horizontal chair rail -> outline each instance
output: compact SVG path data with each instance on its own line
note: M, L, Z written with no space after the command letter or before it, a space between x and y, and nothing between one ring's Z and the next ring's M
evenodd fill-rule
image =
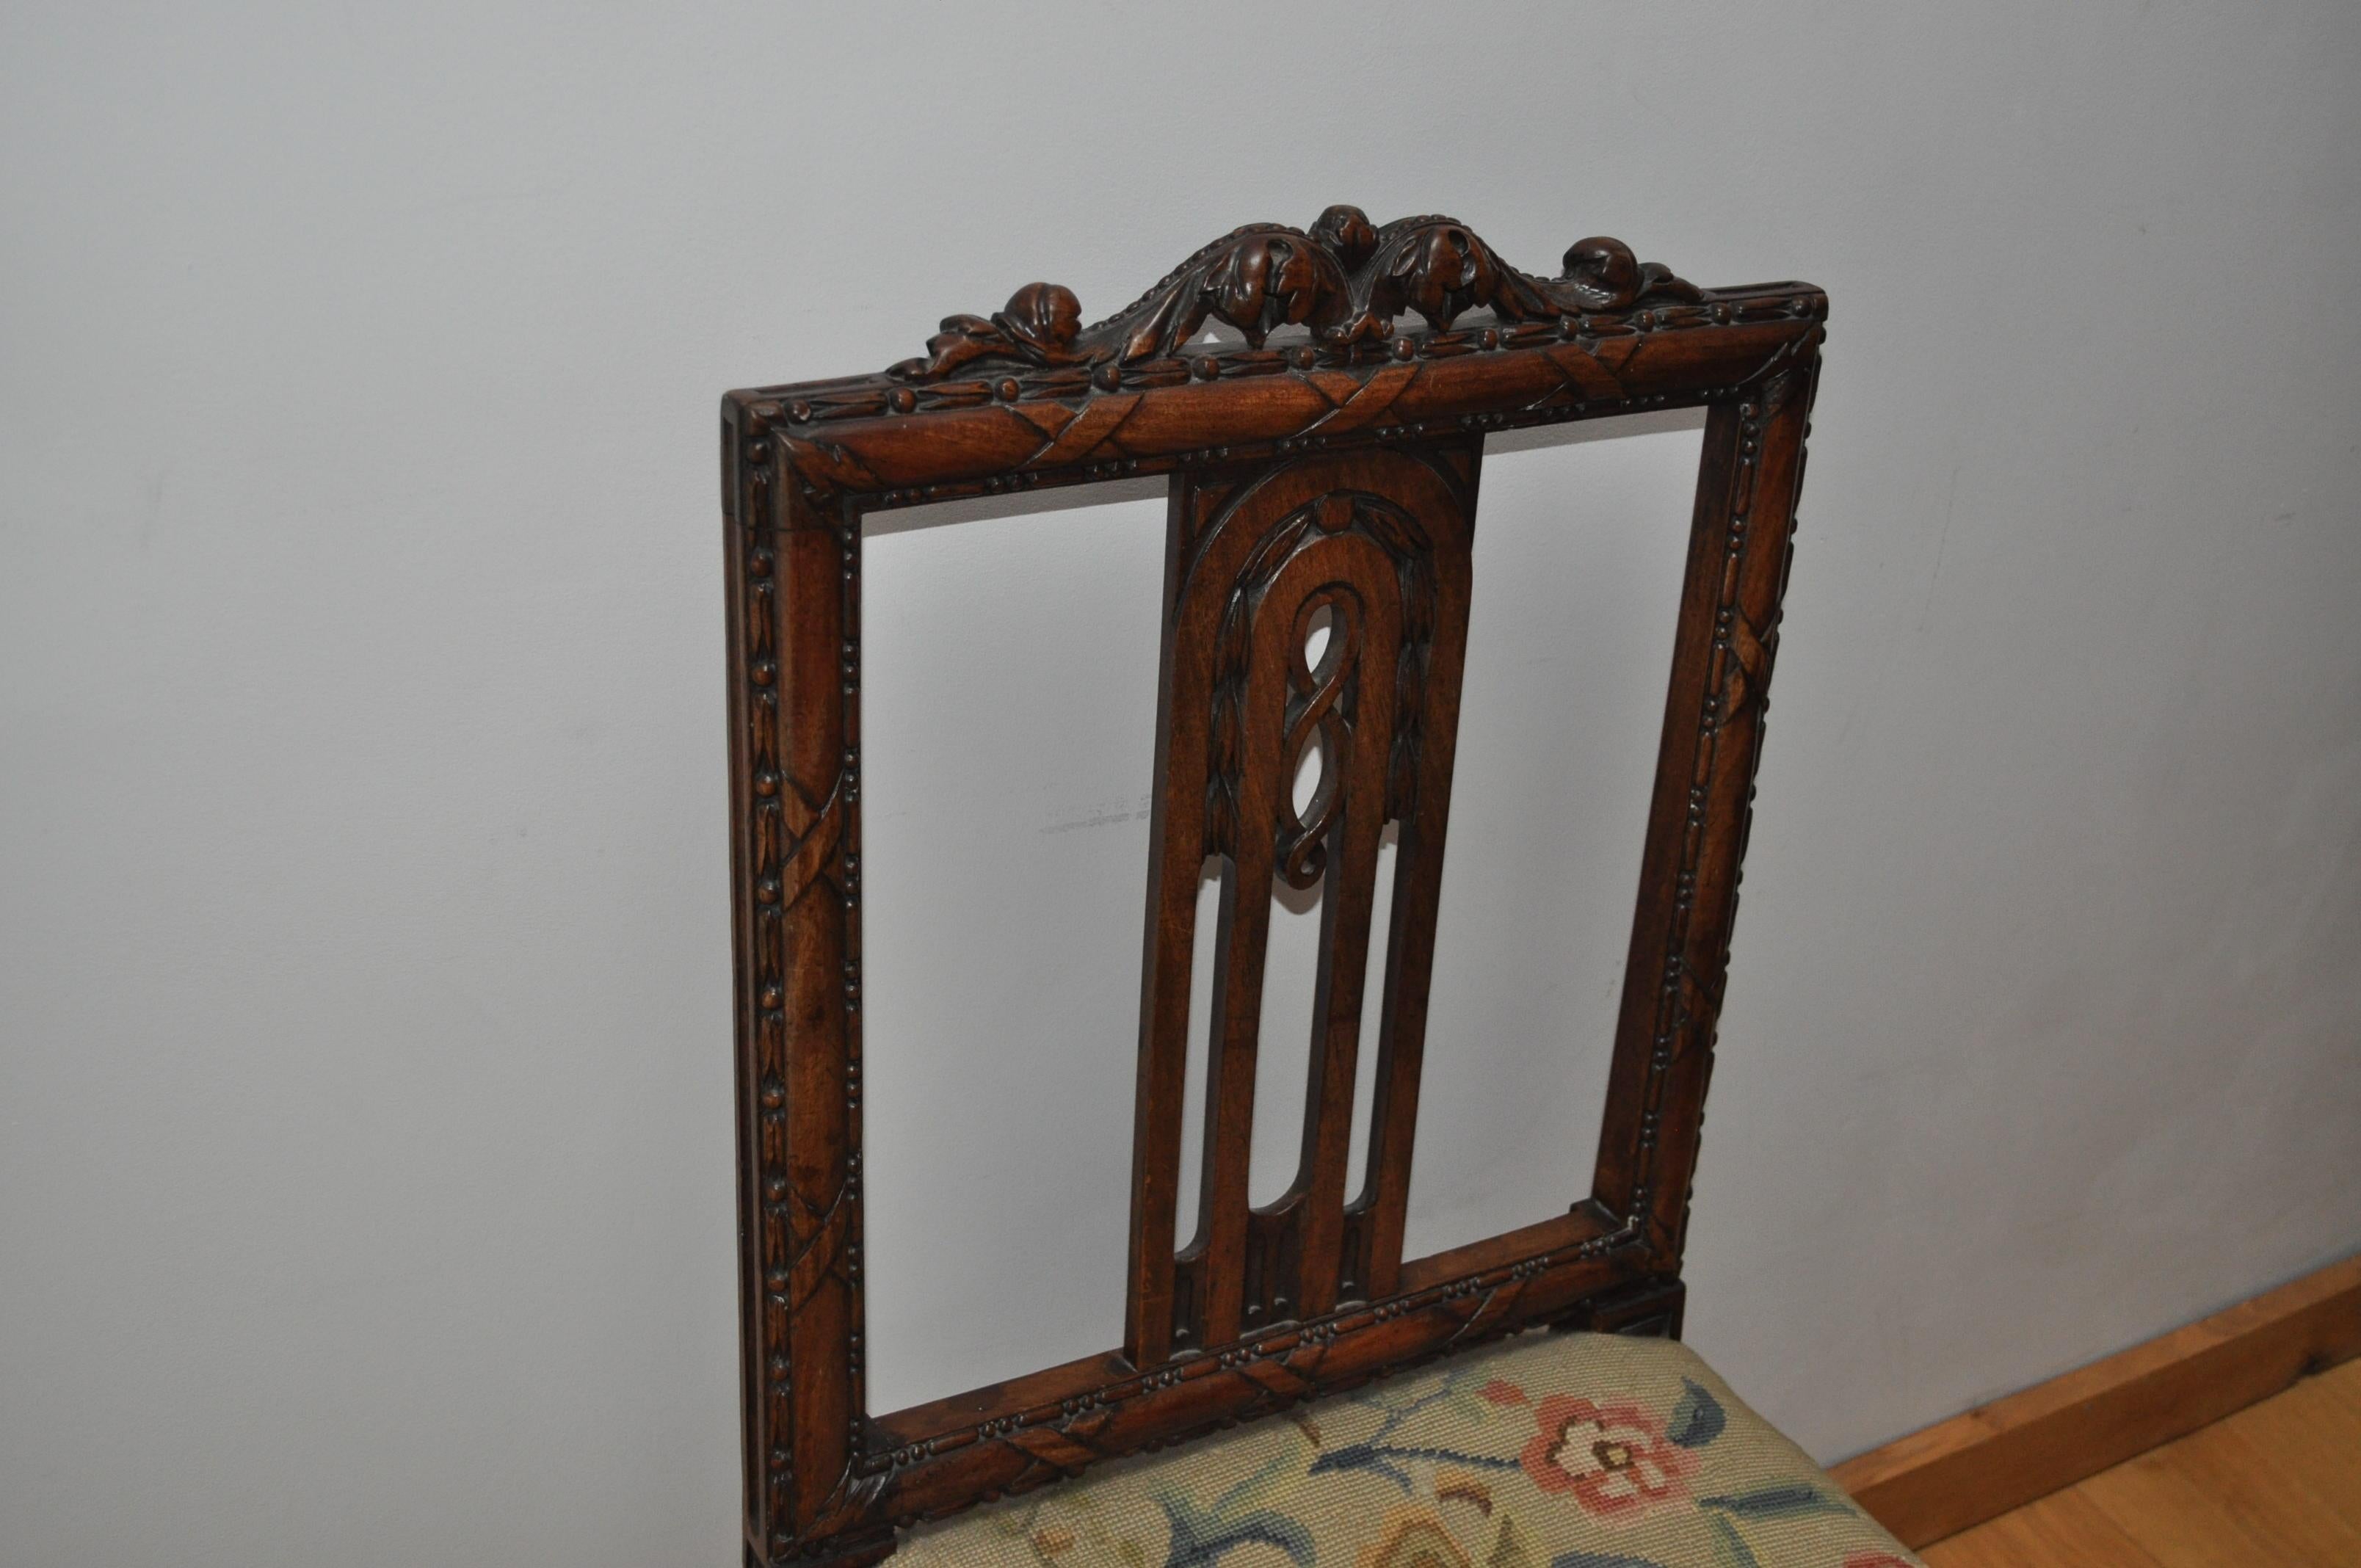
M1085 1358L1052 1371L897 1413L873 1423L875 1441L889 1442L909 1433L909 1443L865 1454L858 1468L866 1485L853 1488L854 1518L884 1513L900 1525L956 1511L981 1495L1015 1494L1077 1473L1094 1461L1141 1451L1363 1383L1373 1376L1541 1324L1553 1323L1617 1283L1650 1284L1601 1248L1562 1261L1496 1270L1303 1322L1279 1326L1225 1350L1102 1381L1124 1364L1119 1356Z
M1193 462L1227 462L1334 448L1350 442L1516 428L1723 400L1816 342L1827 298L1810 285L1777 282L1717 294L1715 306L1668 307L1544 324L1402 333L1386 351L1218 347L1126 369L1113 390L1038 373L952 383L927 402L884 377L751 389L728 394L724 417L741 429L779 433L774 455L815 494L856 500L865 510L1163 472Z

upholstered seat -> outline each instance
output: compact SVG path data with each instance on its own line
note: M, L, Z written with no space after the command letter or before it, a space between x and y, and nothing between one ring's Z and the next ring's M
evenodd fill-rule
M1741 1402L1691 1349L1669 1340L1539 1332L1423 1367L1167 1453L1107 1464L1067 1482L985 1507L906 1538L895 1562L909 1568L1897 1568L1918 1562L1854 1505L1803 1452Z

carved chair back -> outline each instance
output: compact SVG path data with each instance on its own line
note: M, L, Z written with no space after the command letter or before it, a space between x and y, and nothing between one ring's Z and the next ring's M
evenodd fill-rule
M1519 272L1456 221L1423 216L1374 227L1356 208L1334 207L1308 230L1251 225L1203 248L1125 311L1086 328L1071 291L1036 282L991 317L952 316L921 356L877 375L735 391L724 400L747 1561L874 1562L905 1526L1534 1324L1676 1333L1682 1245L1828 301L1798 282L1702 291L1603 237L1576 243L1555 279ZM1155 474L1170 476L1159 705L1142 983L1125 1343L1107 1353L906 1410L872 1416L863 1396L860 720L862 519L884 508ZM1401 1255L1469 604L1471 539L1485 435L1497 430L1700 404L1708 414L1596 1176L1563 1215L1425 1258ZM1301 1172L1279 1203L1256 1209L1246 1193L1264 951L1274 882L1304 889L1327 881ZM1175 1235L1197 889L1208 856L1222 861L1197 1234ZM1399 828L1366 1185L1347 1191L1347 1157L1379 838ZM1290 785L1312 745L1323 752L1320 786L1301 810ZM1236 328L1245 347L1194 345L1208 319ZM1316 663L1305 652L1314 617L1330 628Z

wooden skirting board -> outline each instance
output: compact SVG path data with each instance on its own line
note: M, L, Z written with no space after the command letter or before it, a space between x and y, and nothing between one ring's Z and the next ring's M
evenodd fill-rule
M2309 1376L2361 1354L2361 1254L2197 1322L1916 1432L1836 1466L1834 1476L1871 1514L1909 1546L1921 1547L2028 1503L2262 1400Z

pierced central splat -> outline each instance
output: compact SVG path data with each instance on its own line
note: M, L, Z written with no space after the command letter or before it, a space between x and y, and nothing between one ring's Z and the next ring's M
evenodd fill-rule
M1474 442L1311 458L1245 479L1189 477L1176 482L1142 1047L1146 1061L1137 1140L1130 1349L1140 1365L1229 1343L1255 1328L1391 1291L1397 1275L1466 616L1469 528L1478 455ZM1292 1186L1274 1205L1253 1210L1246 1197L1264 974L1274 883L1309 889L1325 883L1301 1161ZM1209 855L1223 860L1223 893L1213 980L1198 1234L1175 1252L1174 1214L1198 871ZM1348 1207L1346 1163L1380 838L1389 821L1401 823L1367 1188Z

